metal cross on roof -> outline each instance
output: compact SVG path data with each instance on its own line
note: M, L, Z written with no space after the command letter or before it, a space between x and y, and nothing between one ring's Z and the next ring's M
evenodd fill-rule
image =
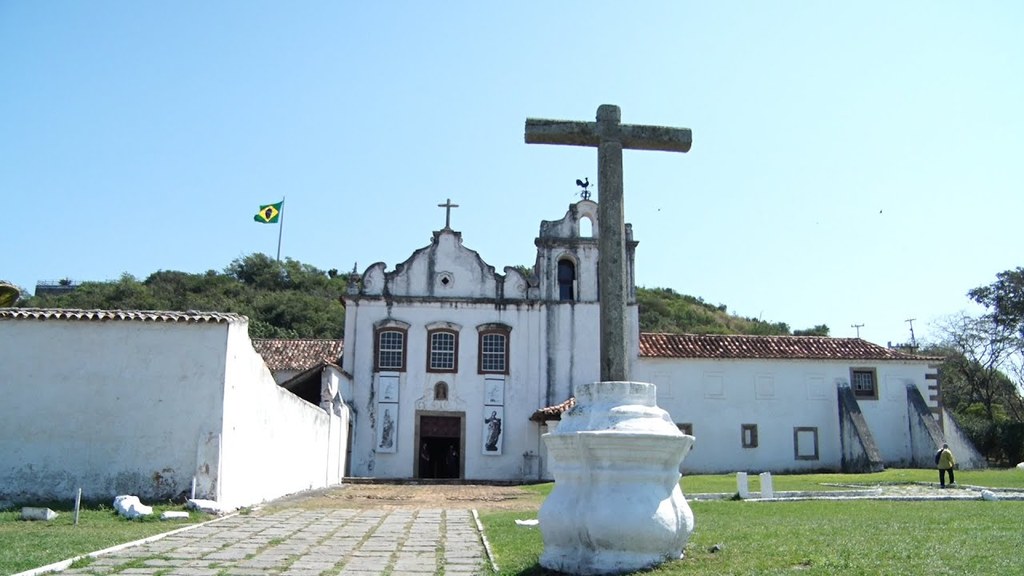
M438 204L438 207L444 207L446 210L446 218L445 229L450 229L450 212L451 208L459 207L459 205L451 203L450 198L448 198L444 204Z

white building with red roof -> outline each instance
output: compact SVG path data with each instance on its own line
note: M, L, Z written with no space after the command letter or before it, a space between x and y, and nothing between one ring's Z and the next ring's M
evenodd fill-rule
M0 382L5 382L6 401L0 405L0 498L58 497L85 486L86 496L127 491L164 499L197 485L197 494L243 505L341 481L342 476L523 481L551 478L542 435L556 427L563 411L575 409L573 388L599 379L598 204L585 199L569 206L562 219L541 222L533 271L507 267L499 274L447 224L422 248L391 270L377 262L349 280L344 340L249 340L247 319L230 313L0 309ZM632 379L657 384L658 401L679 428L697 437L695 450L685 459L684 472L877 470L885 466L931 466L935 446L949 441L962 467L984 463L942 409L936 358L905 354L858 339L776 336L639 334L635 296L633 229L626 225L629 316L635 338L630 341Z
M679 427L698 438L697 448L687 457L686 468L692 472L845 470L850 471L880 470L884 467L930 467L936 447L947 437L959 445L966 463L982 463L941 407L937 369L940 358L907 354L855 338L830 338L826 337L665 334L641 334L634 378L657 384L659 405L669 411Z
M499 273L463 244L461 234L448 226L434 233L432 242L389 271L383 262L352 276L346 304L345 346L342 363L344 400L353 412L351 475L397 478L463 478L475 480L527 480L550 477L542 435L556 425L562 412L573 408L572 387L599 379L599 342L597 268L599 226L596 202L585 200L571 205L562 219L541 223L534 272L528 276L509 266ZM890 466L930 466L933 451L944 439L958 446L964 463L981 462L941 408L936 365L942 359L901 353L858 339L817 337L639 334L635 296L634 255L637 245L627 224L629 315L635 335L631 349L633 379L657 384L659 405L668 411L675 424L698 439L683 468L692 472L836 470L865 471Z

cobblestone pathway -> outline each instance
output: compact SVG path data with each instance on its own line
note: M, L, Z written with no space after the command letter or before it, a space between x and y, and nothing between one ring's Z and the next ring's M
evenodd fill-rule
M281 576L384 575L436 575L451 576L485 574L485 555L472 512L468 510L423 509L419 510L343 509L319 511L289 509L267 514L237 515L168 536L156 541L100 556L86 566L64 570L64 575L187 576L252 576L270 574Z

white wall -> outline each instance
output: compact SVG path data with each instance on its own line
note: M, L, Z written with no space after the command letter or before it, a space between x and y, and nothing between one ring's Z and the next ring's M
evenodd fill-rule
M910 457L909 429L907 419L906 382L910 381L925 389L926 363L844 361L665 359L642 358L637 361L634 379L658 385L658 405L670 413L675 423L692 423L696 444L682 466L687 472L706 473L840 469L841 453L836 385L849 383L851 367L875 367L880 394L878 400L858 400L885 461L895 463ZM818 458L813 460L795 458L794 427L817 428ZM745 449L741 444L742 424L757 424L758 447Z
M87 500L131 492L148 498L167 498L190 488L200 448L220 432L227 331L226 323L196 324L162 322L28 320L0 320L0 383L4 392L0 408L0 496L12 499L70 498L80 486Z
M463 302L443 302L403 304L369 299L348 303L344 367L352 376L350 404L354 414L354 442L351 466L353 475L389 478L413 478L418 452L415 447L417 414L423 412L440 412L464 418L463 450L464 477L472 479L521 479L525 452L537 452L539 444L538 426L528 418L542 404L544 359L537 339L538 315L535 305L510 305L500 310L492 304L470 304ZM373 363L373 328L375 321L390 317L410 324L406 338L406 371L397 373L400 383L397 413L396 452L387 454L376 449L378 382ZM510 326L510 373L505 376L502 449L500 455L485 455L482 448L485 425L484 376L477 371L478 336L477 325L499 323ZM458 373L429 373L425 371L427 351L427 325L444 321L459 325ZM434 401L434 385L442 381L449 385L449 401Z
M291 493L340 483L343 476L346 445L347 421L301 399L277 385L262 359L252 346L245 326L232 326L229 331L225 388L225 403L219 493L219 499L229 504L244 505L267 500Z
M193 476L197 477L197 495L243 506L297 491L341 482L348 424L343 417L332 416L277 386L247 337L247 323L241 319L208 323L119 320L66 320L0 319L0 380L5 398L0 405L0 498L21 501L71 498L80 486L86 499L106 499L129 492L147 500L169 498L190 490Z

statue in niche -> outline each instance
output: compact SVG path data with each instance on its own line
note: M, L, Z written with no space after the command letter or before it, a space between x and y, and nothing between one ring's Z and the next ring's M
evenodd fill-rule
M390 414L389 409L385 409L384 414L381 441L379 447L383 449L389 449L393 447L394 441L393 434L394 436L394 421Z
M483 421L487 424L488 430L488 436L485 445L485 451L497 451L497 446L501 432L502 419L497 414L497 410L493 410L490 416Z

